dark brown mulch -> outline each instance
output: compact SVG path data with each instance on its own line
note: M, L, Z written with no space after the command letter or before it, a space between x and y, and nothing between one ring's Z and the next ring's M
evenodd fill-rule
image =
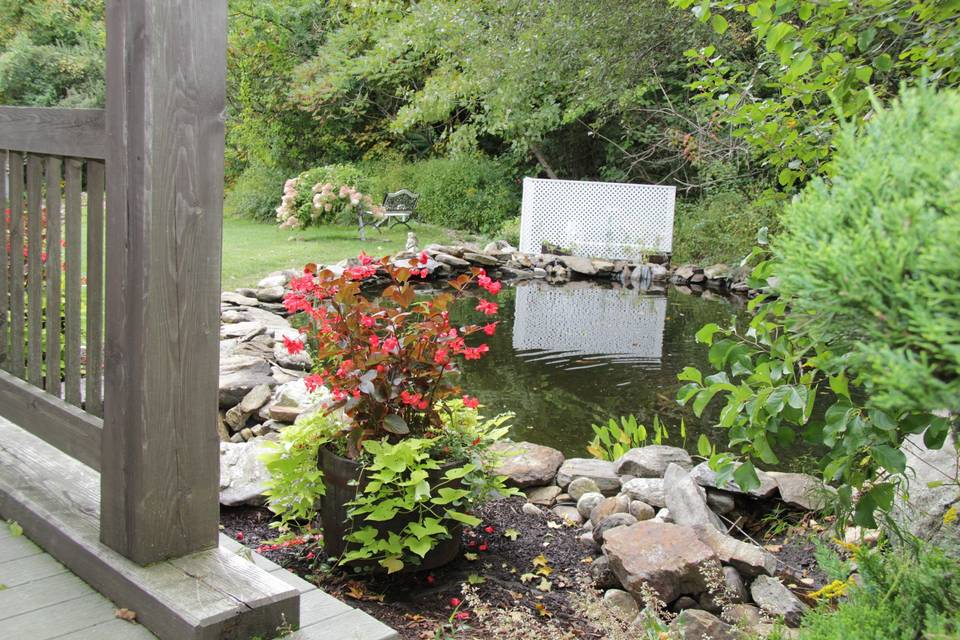
M438 627L447 622L454 611L451 599L462 598L462 589L473 577L479 597L493 608L525 607L586 639L601 638L575 610L571 601L588 575L590 550L577 540L578 528L565 527L552 512L546 517L521 513L522 499L512 498L487 503L475 513L484 523L475 529L463 531L463 554L454 562L434 571L362 578L327 568L319 541L283 546L263 545L277 536L276 530L269 528L270 514L266 509L248 508L222 509L221 522L225 533L260 551L263 555L322 587L325 591L393 627L407 640L431 638ZM547 568L539 573L537 560L543 555ZM515 540L506 535L511 530L518 532ZM473 633L482 635L482 630L474 628Z

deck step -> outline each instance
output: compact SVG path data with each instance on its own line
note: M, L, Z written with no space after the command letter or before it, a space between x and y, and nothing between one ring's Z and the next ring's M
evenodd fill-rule
M299 626L299 589L252 563L220 547L142 568L99 542L99 474L8 421L0 417L0 516L19 522L26 535L92 587L121 607L136 611L138 620L161 640L246 640L255 636L270 637L284 624ZM60 606L19 614L2 621L4 631L38 623L30 616L47 615L43 628L64 625L58 636L78 628L67 624L72 607ZM24 537L4 538L0 547L0 563L29 559L43 552ZM93 593L69 601L79 606L89 600L99 616L99 608L114 606ZM78 614L93 612L80 607Z

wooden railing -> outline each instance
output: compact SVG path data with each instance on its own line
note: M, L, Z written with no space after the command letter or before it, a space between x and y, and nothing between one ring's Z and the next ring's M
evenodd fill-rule
M107 0L106 110L88 110L0 107L0 201L11 217L4 221L0 276L0 414L100 473L100 540L136 563L147 564L218 546L218 440L216 433L221 224L223 191L226 18L226 0Z
M0 208L5 214L0 222L0 354L0 414L29 427L37 435L99 471L103 407L104 264L105 124L104 111L0 107Z

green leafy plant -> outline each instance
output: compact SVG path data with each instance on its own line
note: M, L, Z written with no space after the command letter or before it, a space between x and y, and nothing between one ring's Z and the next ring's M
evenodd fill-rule
M347 535L346 540L356 546L345 554L342 561L376 560L391 573L410 563L416 564L441 541L451 537L453 522L476 527L481 521L467 512L492 494L509 495L516 492L504 486L504 477L491 474L495 459L489 448L509 431L502 424L511 417L507 413L490 420L480 420L474 410L463 407L461 402L452 404L444 435L433 438L408 438L395 443L368 440L363 443L367 461L364 466L364 483L356 499L350 503L350 517L364 524ZM407 523L401 530L377 528L378 523L393 521L398 518ZM445 459L458 462L443 464Z
M632 448L640 447L647 444L649 434L647 428L643 425L638 423L636 416L630 415L621 417L617 420L612 418L604 425L590 425L596 435L587 447L587 452L599 459L606 460L617 460ZM652 436L651 440L653 444L661 444L668 439L667 429L658 416L654 416L652 427ZM681 419L680 429L681 439L685 440L686 434L685 421Z
M907 435L922 434L926 446L942 448L956 417L937 416L933 410L956 408L957 364L955 338L950 329L955 323L956 281L960 266L944 253L943 240L959 220L951 173L958 157L949 140L957 138L958 95L921 88L876 117L862 137L847 131L838 145L837 176L831 186L816 180L787 209L775 261L765 246L758 247L749 257L756 262L750 285L769 290L774 282L786 296L760 295L747 305L753 315L745 325L707 325L697 333L696 340L709 346L710 376L688 366L677 377L686 383L676 394L681 405L689 403L698 417L715 398L722 402L718 425L728 430L730 452L712 454L710 464L724 479L732 476L744 489L760 485L753 460L772 465L779 463L776 449L790 446L800 437L827 450L819 461L825 481L839 484L835 509L863 526L877 527L876 513L888 513L906 472L906 456L900 449ZM906 148L920 142L928 155L914 163Z
M265 493L270 509L280 518L271 525L285 530L292 524L312 521L316 515L317 502L325 493L322 473L317 464L320 447L329 441L333 433L340 427L333 416L318 413L303 421L285 428L277 441L264 441L261 457L270 476Z
M692 85L718 121L748 143L756 155L771 168L782 187L800 186L815 175L832 174L833 140L844 120L865 124L874 110L871 95L885 97L895 94L901 82L913 83L925 77L946 87L960 83L960 32L955 28L960 9L956 4L934 0L868 0L854 4L844 0L776 2L772 0L722 2L718 1L672 0L673 5L690 10L701 22L709 23L722 40L686 52L700 73Z

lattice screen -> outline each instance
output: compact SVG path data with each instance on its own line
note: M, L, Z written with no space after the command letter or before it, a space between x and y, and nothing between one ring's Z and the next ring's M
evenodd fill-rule
M525 178L523 186L520 251L538 254L544 241L571 250L575 255L634 260L646 253L672 253L675 187L666 186Z
M518 351L535 350L566 353L570 355L606 355L615 360L627 362L659 363L662 357L664 329L667 305L667 297L643 295L627 289L609 289L592 286L551 286L538 280L519 284L516 289L515 317L513 331L513 348Z

